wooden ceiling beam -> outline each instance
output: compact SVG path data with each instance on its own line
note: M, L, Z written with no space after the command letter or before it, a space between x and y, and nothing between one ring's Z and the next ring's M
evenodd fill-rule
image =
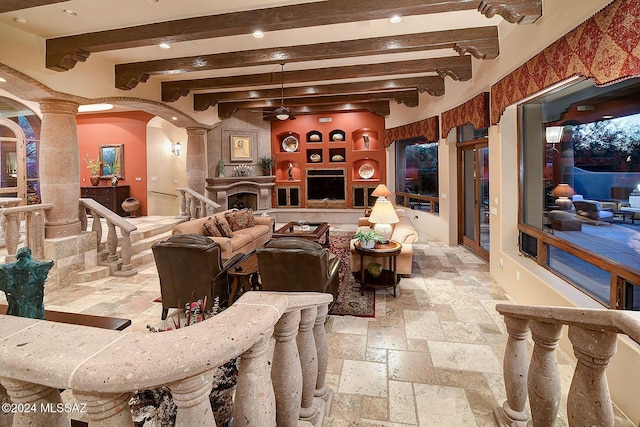
M389 101L373 101L371 102L364 102L341 104L306 106L302 106L290 108L292 115L296 116L308 114L313 114L334 113L354 111L367 111L382 116L388 116L390 113ZM272 117L274 109L263 109L263 115ZM219 112L220 118L229 118L227 117L222 117Z
M402 103L410 107L414 107L418 105L419 99L418 91L415 89L411 90L382 92L348 95L327 96L307 98L295 98L287 99L284 104L288 108L309 106L345 104L357 103L375 101L383 101L394 100L399 103ZM238 102L224 102L218 103L218 113L219 117L228 117L234 112L240 109L253 109L276 108L282 104L280 99L273 99L269 100L261 100ZM200 111L201 106L194 105L195 111Z
M252 33L258 29L264 32L388 18L393 15L407 16L476 9L489 18L499 14L510 23L527 24L535 22L542 14L541 0L397 0L391 3L385 0L328 0L321 2L285 6L182 19L50 39L46 40L46 68L58 71L65 71L74 67L77 62L86 60L90 53L155 45L162 42L171 43ZM57 3L64 0L6 0L0 7L0 13L41 5Z
M359 65L284 72L284 80L287 84L316 82L333 80L387 76L391 75L436 73L442 78L449 76L458 81L468 81L472 76L471 58L469 55L404 61ZM185 80L162 82L162 101L167 102L177 101L181 96L186 96L192 91L199 91L255 87L280 84L281 74L277 73L269 73L213 78ZM429 88L424 89L432 95L438 96L438 91L431 93Z
M279 99L284 95L284 99L354 94L381 92L395 90L416 89L420 92L427 92L434 96L440 96L444 94L444 79L438 76L421 77L360 82L350 83L306 86L281 89L243 90L239 91L198 94L194 94L194 104L199 106L198 110L203 110L220 102L243 101ZM209 107L202 108L205 104Z
M2 13L20 10L41 6L53 4L64 2L69 0L4 0L0 2L0 13Z
M138 83L146 82L151 75L160 75L253 66L335 59L409 52L418 52L439 49L462 49L481 59L493 59L499 55L499 47L497 27L476 27L432 32L322 43L284 47L252 50L160 60L115 65L115 86L119 89L126 90L135 88Z

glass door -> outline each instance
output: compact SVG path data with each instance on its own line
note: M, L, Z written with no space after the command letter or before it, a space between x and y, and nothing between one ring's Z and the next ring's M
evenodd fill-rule
M488 143L485 139L458 144L459 173L459 208L458 212L459 218L459 243L468 247L481 257L488 260L490 247L489 218L489 176Z

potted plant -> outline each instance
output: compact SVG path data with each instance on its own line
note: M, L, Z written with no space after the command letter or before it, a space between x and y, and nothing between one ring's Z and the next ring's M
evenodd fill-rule
M369 249L373 248L376 243L382 242L382 237L372 229L366 230L359 230L355 233L353 237L356 241L360 242L360 245L362 248Z
M264 175L271 175L273 166L276 164L276 158L273 156L263 156L259 158L259 164L262 170Z
M90 170L91 174L90 180L93 186L99 185L100 181L100 176L99 174L100 170L101 162L91 159L86 153L85 160L87 163L87 168Z

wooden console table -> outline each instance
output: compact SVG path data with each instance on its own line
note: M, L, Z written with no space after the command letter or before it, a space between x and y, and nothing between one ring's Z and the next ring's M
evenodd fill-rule
M49 310L45 310L45 320L61 323L94 327L120 331L131 325L131 321L130 319L90 315ZM6 304L0 304L0 314L6 314L8 307Z
M130 186L126 185L112 187L114 186L101 186L81 187L81 198L90 198L95 200L99 203L121 216L125 216L125 212L121 206L122 202L129 197Z

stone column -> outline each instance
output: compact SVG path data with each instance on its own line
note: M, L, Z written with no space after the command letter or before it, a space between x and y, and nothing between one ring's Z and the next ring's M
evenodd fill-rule
M187 159L186 163L187 179L187 187L204 196L206 184L206 128L187 128L188 141L187 144Z
M68 237L80 234L81 226L78 216L78 205L80 181L79 164L79 151L76 119L78 104L74 102L55 99L45 99L40 101L40 108L43 115L42 124L39 163L39 174L42 203L51 203L53 208L46 211L45 234L46 238Z

